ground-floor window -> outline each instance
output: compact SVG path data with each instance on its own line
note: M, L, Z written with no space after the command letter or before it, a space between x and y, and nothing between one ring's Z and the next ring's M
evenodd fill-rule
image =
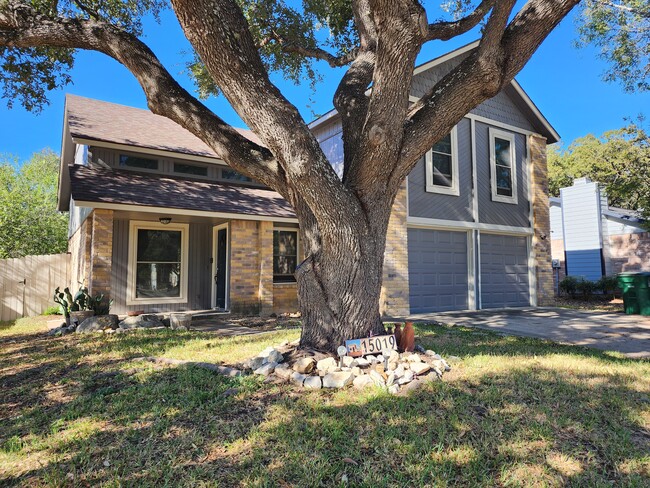
M129 281L128 300L129 304L141 304L166 302L171 303L181 303L187 301L187 282L188 224L169 224L165 225L153 222L131 222L129 238L130 243L129 256Z
M298 261L298 233L297 229L275 229L273 236L273 281L277 283L296 282L294 274Z

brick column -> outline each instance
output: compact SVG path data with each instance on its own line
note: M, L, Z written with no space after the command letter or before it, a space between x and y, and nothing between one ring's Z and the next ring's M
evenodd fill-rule
M383 273L383 281L380 299L380 311L383 316L398 317L404 317L410 315L409 295L408 255L407 238L407 199L406 182L404 182L399 190L394 202L387 232L386 244Z
M104 209L94 209L92 215L92 229L90 271L89 291L91 295L103 294L110 299L111 291L112 255L113 241L113 211Z
M554 294L551 249L550 215L548 191L548 182L546 150L546 138L533 134L529 137L529 151L532 170L532 192L533 224L534 234L532 239L535 267L537 294L537 305L542 306L552 304Z
M267 221L261 221L259 224L259 245L260 257L259 261L260 265L259 290L258 294L260 306L260 315L269 315L273 313L274 301L273 272L273 222Z
M260 310L259 294L260 290L260 262L259 239L259 229L257 221L234 220L230 222L231 243L230 258L230 308L232 312L246 314L258 314Z

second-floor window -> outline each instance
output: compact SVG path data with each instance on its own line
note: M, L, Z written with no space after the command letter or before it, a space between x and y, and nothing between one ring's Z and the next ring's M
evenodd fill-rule
M208 168L205 166L183 163L177 163L175 162L173 166L175 173L179 173L183 174L208 177Z
M426 176L426 191L429 192L459 196L458 165L458 154L456 128L454 128L451 133L439 140L425 156Z
M119 163L120 167L127 167L140 169L153 170L159 170L159 165L158 160L136 156L123 154L120 154L119 159Z
M515 152L515 141L514 134L493 128L490 128L490 156L491 178L491 186L492 200L499 202L517 204L517 199L516 165Z
M221 175L222 179L234 181L247 182L252 182L251 178L248 177L231 169L221 169Z

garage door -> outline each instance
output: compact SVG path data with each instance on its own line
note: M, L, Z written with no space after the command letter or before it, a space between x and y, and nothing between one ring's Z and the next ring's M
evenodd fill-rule
M467 234L463 232L442 231L422 229L408 229L408 243L410 308L412 313L421 313L451 310L463 310L468 308Z
M481 308L493 308L525 306L530 305L528 266L527 238L519 236L509 236L480 233L480 248Z

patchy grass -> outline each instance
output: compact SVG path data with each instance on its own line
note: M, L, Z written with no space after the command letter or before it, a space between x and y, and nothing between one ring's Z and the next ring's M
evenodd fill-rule
M137 356L152 355L232 364L268 346L298 336L296 329L228 339L207 333L151 331L115 336L93 335L48 339L34 333L34 323L21 321L3 329L0 344L0 485L29 486L337 486L345 474L351 486L646 486L650 483L650 362L626 359L617 355L530 339L499 336L485 331L461 328L418 326L421 343L446 356L455 355L462 359L443 380L410 397L392 397L380 391L299 392L286 385L269 385L254 377L224 378L202 369L164 367L134 360Z

